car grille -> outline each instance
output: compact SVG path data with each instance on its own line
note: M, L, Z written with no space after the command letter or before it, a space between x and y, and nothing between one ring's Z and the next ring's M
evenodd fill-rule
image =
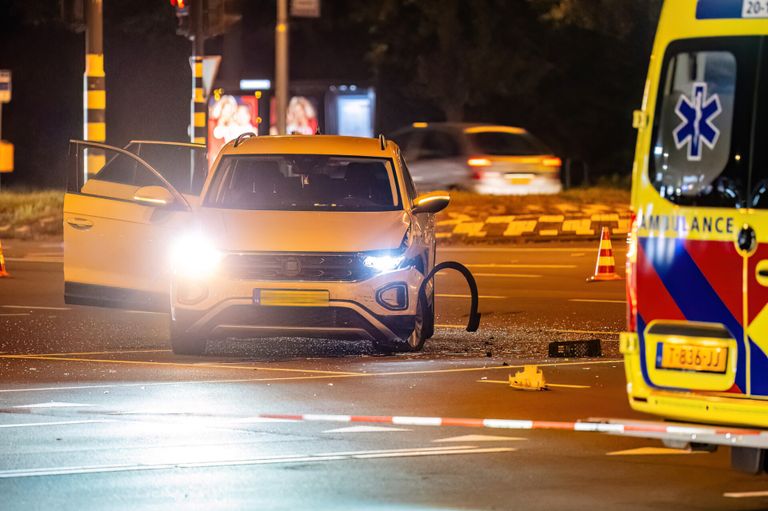
M337 254L233 254L226 257L223 266L228 277L245 280L282 281L354 281L363 280L373 275L373 271L363 265L361 257L355 253L339 253Z

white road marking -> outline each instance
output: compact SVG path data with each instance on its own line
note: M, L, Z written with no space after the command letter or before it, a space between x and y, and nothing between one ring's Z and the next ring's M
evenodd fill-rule
M193 462L176 462L131 464L70 466L7 470L0 471L0 479L31 477L141 471L238 466L247 466L268 464L318 462L363 459L374 459L406 457L502 453L515 451L516 449L507 447L487 448L478 448L474 446L452 446L447 447L366 451L355 451L335 453L280 455L230 460L217 460Z
M32 258L24 257L6 257L5 260L9 262L39 263L50 264L61 264L63 260L61 257Z
M641 447L631 449L609 452L605 455L612 456L643 455L675 455L698 454L705 453L702 451L693 451L682 449L676 449L661 447Z
M551 264L508 264L486 263L480 264L465 264L469 268L496 268L531 269L570 269L577 268L577 265Z
M505 278L541 278L543 275L530 274L494 273L474 273L473 275L476 277L482 277Z
M752 491L748 492L727 492L723 494L724 497L729 498L757 498L768 497L768 491Z
M582 247L567 248L559 247L522 248L514 248L516 247L504 248L476 247L442 247L438 249L438 253L443 252L518 252L576 252L586 250ZM627 248L618 244L612 249L615 251L625 251Z
M436 294L435 297L448 298L471 298L471 295L457 294ZM506 299L509 298L505 296L483 295L479 295L478 299Z
M28 409L57 408L87 407L95 406L91 404L85 404L64 402L60 402L50 401L51 402L39 403L35 404L23 405L14 406L13 408Z
M608 331L589 330L567 329L554 329L553 331L557 332L566 333L578 333L585 334L602 335L600 334L609 335L620 335L620 332Z
M574 298L567 301L575 302L596 303L609 303L622 304L626 304L626 300L603 299L580 299Z
M525 441L529 439L521 437L504 436L484 435L470 434L433 440L433 443L470 442L480 442L503 441Z
M361 433L384 432L406 432L413 431L410 429L375 426L352 426L350 427L345 427L339 428L323 431L323 433Z
M245 418L233 420L229 422L236 424L269 423L273 423L288 422L286 423L301 422L295 420L274 418L256 417L247 417Z
M491 277L514 278L539 278L543 275L529 274L503 273L498 274L496 273L476 273L472 272L474 277ZM438 273L437 276L439 277L452 276L461 276L460 274L453 272L448 273Z
M65 307L56 307L42 306L20 305L2 305L0 307L10 309L20 309L43 310L47 310L66 311L72 309Z
M30 423L8 424L0 424L0 428L13 428L36 427L71 425L90 424L111 423L117 421L104 419L98 419L96 420L78 420L66 421L44 422Z

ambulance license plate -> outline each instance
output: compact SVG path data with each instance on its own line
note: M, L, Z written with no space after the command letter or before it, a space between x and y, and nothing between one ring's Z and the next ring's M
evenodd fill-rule
M255 304L266 306L293 306L316 307L329 306L329 291L288 290L254 289L253 294L253 300Z
M725 373L728 355L728 349L723 347L713 347L694 345L675 343L664 343L662 347L662 351L660 363L658 367L665 369L673 369L700 372Z

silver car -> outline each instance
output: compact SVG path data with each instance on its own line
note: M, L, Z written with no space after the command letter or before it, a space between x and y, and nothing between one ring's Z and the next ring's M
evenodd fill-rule
M457 123L417 123L398 131L390 137L396 141L403 151L418 191L445 190L462 190L485 194L506 195L539 194L554 194L562 190L560 175L562 161L535 137L522 128L506 126Z

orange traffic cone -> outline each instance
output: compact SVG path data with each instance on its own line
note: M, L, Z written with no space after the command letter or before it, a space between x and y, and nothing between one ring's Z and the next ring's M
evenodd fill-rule
M2 247L2 243L0 241L0 278L5 277L9 277L10 275L6 270L6 266L5 259L3 253Z
M615 258L614 258L610 236L610 228L603 227L601 231L601 236L597 260L594 275L588 278L586 282L623 280L616 272Z

